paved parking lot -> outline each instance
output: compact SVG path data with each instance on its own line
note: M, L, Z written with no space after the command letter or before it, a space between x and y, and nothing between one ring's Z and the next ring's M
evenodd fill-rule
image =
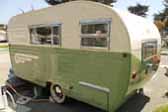
M127 102L123 104L119 110L116 112L150 112L155 108L160 105L168 102L168 98L164 97L165 92L168 91L168 77L164 75L165 71L165 69L161 66L157 72L155 77L149 82L144 86L145 95L136 95L130 98ZM70 100L67 104L63 105L59 105L47 102L32 102L27 105L21 106L20 105L17 109L17 112L102 112L101 110L94 108L88 105L74 100ZM10 66L10 61L8 49L0 49L0 85L4 84L5 81L7 77L8 71L11 65ZM168 56L165 55L161 57L161 65L167 65L168 65ZM1 112L10 112L10 110L5 111L1 110L0 111Z
M0 48L0 85L4 84L4 83L7 78L8 70L11 65L10 63L9 52L7 48Z
M11 64L10 63L9 52L8 48L0 48L0 86L5 84L3 83L5 82L7 78L8 70L10 68ZM15 112L9 107L8 107L4 110L0 110L0 112Z

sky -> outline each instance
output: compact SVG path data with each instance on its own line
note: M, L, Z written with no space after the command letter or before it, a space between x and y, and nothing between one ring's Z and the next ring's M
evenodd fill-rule
M115 5L116 8L123 10L127 10L127 9L130 5L134 5L133 6L137 4L138 3L140 3L144 5L149 5L150 7L149 8L148 17L147 18L152 21L153 20L153 16L154 14L160 12L158 11L162 11L164 7L163 4L163 0L118 0L118 1Z
M31 11L33 7L34 11L35 10L43 8L48 7L48 4L44 2L46 1L44 0L0 0L0 24L7 24L11 17L14 16L18 14L21 14L24 10L24 12ZM148 11L149 16L146 18L152 21L153 19L153 15L154 13L158 13L160 11L164 8L162 4L163 2L163 0L117 0L117 3L113 6L115 7L122 10L127 10L127 7L131 5L135 5L136 3L147 4L145 5L150 5L149 12Z

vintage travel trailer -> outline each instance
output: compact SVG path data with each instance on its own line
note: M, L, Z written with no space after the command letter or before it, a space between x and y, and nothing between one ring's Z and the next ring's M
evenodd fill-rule
M137 90L143 87L143 85L153 77L158 67L160 61L160 57L159 53L161 44L160 34L154 24L141 17L122 11L113 8L99 3L87 1L73 1L40 10L30 12L13 17L8 24L8 32L10 55L13 69L16 76L20 78L31 82L41 86L50 88L52 98L55 102L60 103L64 102L66 96L76 99L108 111L112 112L118 108L128 97Z

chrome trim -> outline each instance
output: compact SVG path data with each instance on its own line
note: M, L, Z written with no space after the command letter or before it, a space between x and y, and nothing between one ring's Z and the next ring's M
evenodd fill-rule
M103 23L110 24L108 23L112 21L112 19L110 18L102 18L100 19L88 19L80 20L80 24L84 25L91 24L99 24Z
M110 93L110 89L108 88L103 87L89 83L81 81L79 81L79 84L83 86L92 88L106 93Z
M61 26L63 24L60 22L58 22L56 23L44 24L40 24L28 25L28 28L33 28L44 27L48 27Z

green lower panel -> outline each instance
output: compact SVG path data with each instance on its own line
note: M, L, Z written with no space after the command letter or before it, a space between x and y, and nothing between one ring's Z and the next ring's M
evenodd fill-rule
M49 81L56 84L60 84L66 92L67 95L79 100L101 108L106 110L110 110L110 112L113 112L123 101L127 92L128 87L129 83L131 68L131 55L127 54L110 52L104 52L80 50L64 49L60 48L24 46L14 45L10 46L11 59L13 68L16 75L24 79L40 85L45 87L46 82ZM83 86L81 82L85 84Z
M149 59L145 61L140 60L142 61L140 61L137 57L133 56L132 55L131 62L131 71L132 69L131 73L136 72L137 74L137 78L134 79L136 80L131 80L131 76L130 79L130 83L128 89L127 95L134 91L136 89L143 88L144 84L148 82L155 74L159 66L159 61L158 63L154 63L152 62L152 58ZM151 65L152 63L152 66L151 67L147 66L150 64ZM158 56L160 55L158 54L157 54ZM147 71L149 72L146 72Z

